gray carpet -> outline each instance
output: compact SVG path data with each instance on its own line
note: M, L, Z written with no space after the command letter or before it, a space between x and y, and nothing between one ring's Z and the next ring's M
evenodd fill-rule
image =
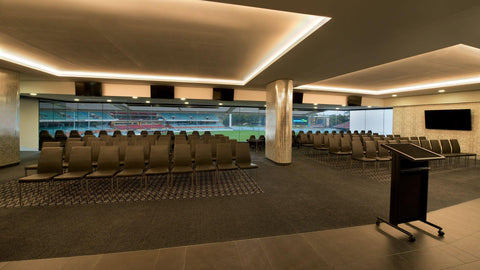
M292 165L278 166L264 158L262 153L252 153L254 161L260 165L257 182L264 193L242 196L142 201L84 205L7 208L0 209L0 261L81 255L147 249L260 237L345 227L374 223L377 215L388 217L390 182L369 177L369 173L356 173L306 155L305 150L294 149ZM430 176L428 210L434 210L480 197L479 168L434 169ZM23 176L23 169L19 166L0 170L0 183L9 182L12 175Z

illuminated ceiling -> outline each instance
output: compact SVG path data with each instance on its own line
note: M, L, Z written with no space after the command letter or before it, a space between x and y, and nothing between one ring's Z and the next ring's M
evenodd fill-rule
M60 77L113 79L241 85L245 84L329 20L325 17L211 2L191 0L150 1L146 0L84 0L80 1L32 0L5 0L1 2L0 23L0 59Z
M462 44L459 44L454 46L407 58L365 69L328 79L297 87L298 89L321 90L336 92L342 92L375 95L391 94L435 88L436 89L460 85L475 84L480 83L480 49Z

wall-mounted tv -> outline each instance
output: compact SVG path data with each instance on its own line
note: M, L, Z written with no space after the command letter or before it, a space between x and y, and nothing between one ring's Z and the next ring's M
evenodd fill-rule
M456 109L454 110L425 110L425 125L426 129L431 129L454 130L472 130L471 123L471 109Z
M79 81L75 82L75 95L78 96L102 96L103 89L102 87L102 83L98 82L88 81Z

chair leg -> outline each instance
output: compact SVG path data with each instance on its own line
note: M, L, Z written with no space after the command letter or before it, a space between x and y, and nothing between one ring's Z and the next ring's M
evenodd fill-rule
M22 183L18 182L18 187L19 197L20 207L22 207L22 195L21 184Z

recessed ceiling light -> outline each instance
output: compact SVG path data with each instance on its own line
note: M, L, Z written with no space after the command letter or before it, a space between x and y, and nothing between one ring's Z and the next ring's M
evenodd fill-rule
M138 99L138 97L136 96L132 96L132 99Z
M337 107L336 110L337 110L341 109Z
M217 104L221 106L224 104L222 103Z
M112 100L110 99L105 100L108 102L112 102Z
M148 100L144 101L148 104L150 103L150 100Z
M368 106L366 107L371 108L373 106Z
M187 99L185 98L180 98L180 100L184 101L185 100Z
M397 94L393 94L392 97L397 97Z
M437 91L440 93L444 93L445 91L445 89L441 89Z
M314 106L319 105L317 103L313 103Z
M184 102L184 104L189 104L189 102Z
M76 98L73 100L76 102L80 101L80 99Z
M312 108L317 109L319 108L315 106L315 107Z
M345 103L344 105L343 103L342 107L346 107Z
M265 107L267 107L266 103L264 106Z
M37 93L30 93L31 96L37 96Z

